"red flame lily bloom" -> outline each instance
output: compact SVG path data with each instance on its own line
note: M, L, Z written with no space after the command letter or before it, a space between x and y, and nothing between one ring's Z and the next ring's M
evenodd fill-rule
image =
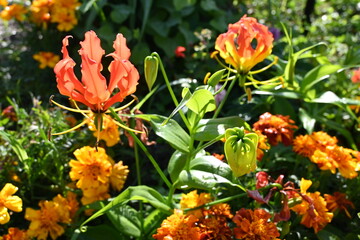
M115 51L107 55L114 57L108 68L110 73L110 79L108 85L105 77L100 73L103 68L101 63L102 57L105 52L100 45L100 40L94 31L89 31L85 33L85 40L80 42L81 48L79 51L82 60L81 69L82 77L80 82L76 76L73 69L76 64L69 54L67 49L69 36L65 37L62 41L63 45L62 49L63 59L57 63L54 69L56 76L57 86L61 94L69 97L73 100L80 102L88 106L94 113L103 113L116 102L122 102L125 97L135 92L139 78L139 74L137 70L129 60L131 54L126 44L126 40L122 34L118 34L113 45ZM112 94L117 87L119 92Z
M248 17L245 15L237 22L233 24L229 24L227 32L219 35L215 44L215 49L219 51L220 56L225 60L225 62L231 65L236 69L238 73L245 74L249 72L256 64L263 61L267 56L271 54L274 39L272 34L267 27L257 22L256 18Z

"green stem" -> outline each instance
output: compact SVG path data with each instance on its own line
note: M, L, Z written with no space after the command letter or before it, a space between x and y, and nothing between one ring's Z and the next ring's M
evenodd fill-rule
M131 131L128 131L128 132L133 138L138 145L140 147L151 162L158 173L169 189L170 189L172 185L163 172L156 161L147 149L145 145L142 142L137 136L136 134ZM113 108L109 108L110 111L115 120L116 120L122 124L124 124L122 120L120 118L115 112Z
M140 160L139 156L138 145L136 141L134 144L134 148L135 162L136 166L137 182L138 186L142 185L141 184L141 177L140 164ZM144 223L143 218L144 220L143 211L143 201L139 201L139 211L140 215L141 229L141 234L140 239L142 239L142 235L144 227Z
M192 210L195 210L208 207L211 206L221 203L228 202L232 200L246 196L247 196L247 193L242 193L240 194L239 194L229 197L213 201L214 202L207 203L203 205L195 207L196 208L192 208L184 209L184 211L185 213Z
M157 57L155 58L158 58L161 71L165 81L167 87L173 101L176 107L179 105L179 102L178 102L174 93L171 87L171 85L168 78L165 70L161 59L158 53L154 52L150 55ZM186 117L182 111L181 109L179 112L179 113L184 123L189 130L191 128L189 123Z
M213 120L214 119L218 116L224 105L232 89L236 82L236 79L233 79L228 89L227 90L225 95L220 104L216 110L213 116Z

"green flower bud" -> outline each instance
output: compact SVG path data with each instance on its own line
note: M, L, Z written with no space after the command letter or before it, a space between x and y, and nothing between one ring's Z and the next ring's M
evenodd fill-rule
M225 137L226 139L224 147L224 151L229 165L233 172L236 177L239 177L252 171L256 170L256 153L258 141L258 135L255 133L245 133L244 128L234 127L236 128L227 129L225 133Z
M147 85L148 85L149 91L151 91L152 87L155 82L157 77L159 61L157 57L153 56L147 56L144 61L144 73Z

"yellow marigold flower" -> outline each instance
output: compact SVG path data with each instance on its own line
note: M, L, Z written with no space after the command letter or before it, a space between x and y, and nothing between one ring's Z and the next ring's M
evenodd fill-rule
M50 22L51 18L50 11L51 11L51 7L53 3L53 1L49 0L34 0L31 5L30 8L31 16L31 20L35 23L39 25L43 25L44 29L45 28L47 27L47 23Z
M21 230L17 228L13 227L12 227L8 229L8 234L6 234L1 237L0 238L2 240L27 240L29 239L25 230Z
M51 18L51 22L56 23L58 23L57 28L60 31L69 31L75 27L76 24L77 26L78 21L73 10L69 10L65 8L63 8L52 12Z
M76 194L72 192L68 192L66 198L59 194L55 197L54 196L53 201L58 204L59 204L58 212L60 217L60 221L64 223L71 223L76 212L79 208L79 203L76 198L77 196Z
M234 234L237 239L256 240L273 240L280 236L280 234L277 229L275 224L273 222L269 222L271 215L263 209L258 209L252 210L243 208L237 211L232 221L238 226L234 228Z
M288 116L278 115L273 115L267 112L260 116L258 121L253 124L253 129L259 131L263 134L267 136L269 143L274 146L281 142L285 145L289 145L292 144L293 140L294 129L297 129L298 127L294 125L294 121Z
M84 205L85 205L98 201L105 200L109 198L110 198L109 191L109 184L107 183L105 184L101 184L96 187L90 187L83 189L82 188L83 196L81 199L81 203Z
M51 68L55 68L54 67L60 59L60 56L55 54L51 52L46 52L42 51L35 54L33 55L33 59L39 62L40 63L39 66L40 69L43 69L47 67Z
M70 10L74 10L82 4L77 1L79 0L53 0L54 4L54 8L65 8Z
M100 136L99 137L100 140L104 140L106 144L106 146L111 147L115 145L120 142L120 137L119 126L116 124L114 119L113 119L108 115L103 114L103 121L102 130L99 134L96 127L93 122L94 121L89 121L87 122L88 126L91 131L95 131L93 135L96 137ZM92 119L93 114L89 115L89 119Z
M8 5L8 1L6 0L0 0L0 6L6 7Z
M112 172L110 176L110 183L112 188L116 191L120 191L123 187L129 173L128 166L125 165L124 166L122 161L117 162L119 163L114 164L112 168Z
M227 63L231 65L241 74L246 74L257 64L265 59L271 53L273 45L273 36L266 26L259 24L255 18L243 16L239 21L233 24L229 24L227 32L219 35L216 40L215 49L219 51L220 55L225 61ZM255 39L256 45L252 44Z
M52 201L39 201L40 210L35 210L31 208L27 208L25 214L25 219L31 222L27 231L28 236L35 237L39 240L44 240L48 239L49 234L52 240L56 239L64 233L64 226L60 225L62 218L60 206L58 202Z
M347 149L336 145L334 146L328 146L323 150L316 150L310 158L312 162L316 163L321 170L330 170L334 174L337 168L342 176L349 179L354 178L358 176L357 169L358 171L358 163L357 159L352 156L352 149Z
M109 179L112 169L111 158L106 154L105 149L99 147L97 152L95 148L86 146L76 150L75 149L74 154L77 160L71 160L69 164L71 168L69 175L73 181L78 180L76 184L77 187L82 189L91 188L96 188L101 185L109 183Z
M338 141L336 137L332 137L325 132L321 131L317 131L319 132L314 132L310 135L300 135L295 138L293 142L293 150L297 153L305 157L309 157L318 149L322 150L326 148L326 146L332 146L336 145Z
M325 198L327 204L326 206L329 211L334 212L337 210L345 211L346 215L350 218L351 218L351 216L347 208L348 206L354 209L355 208L354 203L347 199L347 198L346 194L338 192L334 192L334 194L332 195L328 194L324 194L324 198Z
M202 193L198 194L196 189L187 194L182 194L182 196L180 201L180 205L181 209L192 208L194 208L205 204L211 202L211 197L209 193ZM188 211L187 214L191 214L197 217L197 218L201 218L203 216L202 209L198 209L196 210Z
M157 229L157 233L153 235L153 238L157 240L183 240L187 239L196 240L200 240L200 229L195 225L198 220L194 215L184 215L182 210L175 209L173 214L163 221L160 228Z
M302 202L298 204L290 209L300 215L302 215L301 224L309 228L313 228L316 233L325 227L329 223L330 223L333 217L333 213L329 212L327 208L327 204L324 198L320 196L320 192L310 193L307 192L308 188L311 186L312 182L311 180L307 180L302 178L300 184L300 188L301 192Z
M10 21L13 17L14 18L19 21L23 21L25 19L25 15L27 11L27 10L23 5L17 4L11 4L13 5L5 6L5 7L0 13L0 17L4 20Z
M5 224L10 221L10 216L8 212L8 210L10 210L16 212L21 212L22 210L22 200L20 197L11 195L15 194L18 189L18 188L10 183L7 183L0 192L0 224Z

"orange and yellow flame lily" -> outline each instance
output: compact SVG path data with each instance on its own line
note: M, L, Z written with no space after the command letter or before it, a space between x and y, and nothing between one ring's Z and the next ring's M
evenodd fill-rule
M115 51L107 55L113 58L108 68L110 75L109 82L101 73L103 67L101 61L105 52L100 45L100 40L94 31L86 31L84 41L80 42L81 48L79 51L81 58L81 82L77 77L74 72L75 61L69 55L67 48L70 36L66 36L62 42L62 48L63 58L56 65L54 69L56 76L57 86L61 94L69 97L76 107L76 109L67 107L59 104L51 98L51 102L60 107L67 110L80 113L92 121L100 133L102 124L103 114L109 112L109 108L116 103L123 101L125 97L134 93L139 79L139 74L137 70L129 60L131 53L122 34L118 34L113 44ZM60 135L76 129L87 123L89 121L84 121L76 126L66 131L58 133L54 133L51 135ZM78 107L77 101L89 107L91 110L83 110ZM120 123L116 122L117 125L130 131L139 132L135 130L131 129ZM133 99L130 103L113 110L117 111L127 107L135 100Z
M270 55L273 47L273 41L274 39L272 34L267 27L257 22L256 18L248 17L245 15L237 22L233 24L229 24L227 32L219 35L215 44L215 48L226 63L233 66L239 74L246 74L257 64L263 61L266 57Z
M95 113L103 113L116 102L122 102L125 97L135 92L139 77L139 73L129 60L130 55L130 51L126 45L126 40L122 34L118 34L113 45L115 51L107 56L113 57L113 61L109 64L110 79L108 85L105 77L100 73L103 68L101 61L105 52L100 45L100 40L94 31L89 31L85 33L85 40L81 42L81 48L79 51L82 61L81 68L82 77L80 82L76 76L73 69L75 65L74 61L69 55L67 49L69 36L64 38L62 47L63 59L57 63L54 69L56 76L57 86L61 94L70 97L70 99L80 102L86 105ZM119 88L119 92L112 94L115 88Z

